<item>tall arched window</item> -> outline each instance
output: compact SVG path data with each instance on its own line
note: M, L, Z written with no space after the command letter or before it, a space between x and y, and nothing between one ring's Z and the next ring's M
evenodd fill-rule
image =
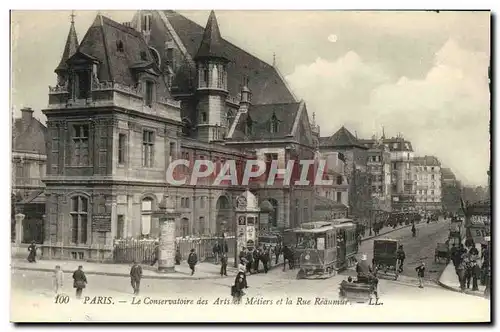
M182 218L181 223L181 236L184 237L188 236L190 232L189 231L189 219L187 218Z
M229 109L228 108L226 115L226 122L228 127L230 127L232 124L235 117L233 110Z
M199 217L198 227L198 231L199 235L205 235L206 227L205 222L205 218L203 217Z
M218 70L217 65L213 65L212 72L212 78L211 87L219 87L218 82L219 84L219 74Z
M83 196L74 196L71 200L71 210L70 214L72 219L72 233L71 242L75 244L87 244L88 214L88 199Z
M150 233L151 227L151 223L152 205L153 201L151 198L147 197L142 200L141 205L141 234L144 236L148 236Z

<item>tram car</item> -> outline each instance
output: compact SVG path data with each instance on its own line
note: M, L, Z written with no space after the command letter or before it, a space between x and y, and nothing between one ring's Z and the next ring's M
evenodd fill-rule
M356 225L351 222L345 222L340 224L318 221L320 222L313 222L303 223L300 228L294 230L296 237L296 245L294 249L295 254L298 259L298 263L299 271L297 275L298 279L306 278L307 279L328 278L334 275L338 272L354 264L354 257L357 252L356 229Z

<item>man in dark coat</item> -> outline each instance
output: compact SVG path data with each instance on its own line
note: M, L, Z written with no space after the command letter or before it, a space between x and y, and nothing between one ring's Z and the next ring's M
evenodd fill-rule
M254 269L255 273L259 273L259 265L261 258L261 250L260 248L256 249L258 248L254 249L253 254Z
M198 261L197 254L195 253L195 249L191 249L189 256L187 261L189 266L191 270L191 275L194 275L195 271L195 265L196 265Z
M246 254L246 265L247 273L251 273L252 272L253 262L253 255L251 250L249 249L247 249Z
M220 255L221 253L221 248L218 242L216 242L213 248L213 253L215 261L215 264L218 264Z
M279 243L274 247L275 259L275 265L277 265L279 260L279 256L281 255L282 251L281 244Z
M28 248L29 254L27 258L28 262L32 263L32 262L36 263L36 254L37 250L35 241L34 240Z
M82 293L83 289L86 288L87 280L85 275L83 271L83 267L80 265L76 271L74 271L73 276L74 283L73 286L76 290L76 298L80 300Z
M151 265L152 266L154 266L157 262L159 258L159 250L160 252L159 242L155 242L155 244L153 256L153 261Z
M228 258L226 253L222 253L221 256L221 267L220 272L221 276L227 276L227 268Z
M268 272L268 265L270 258L270 254L269 250L265 245L263 248L263 251L261 255L261 259L263 264L265 274L266 273Z
M142 276L142 268L135 260L134 263L130 270L131 284L132 287L134 291L134 295L138 295L139 293L140 287L140 283Z
M405 258L405 253L403 249L403 245L400 245L396 253L397 257L397 259L399 262L399 268L398 266L399 273L402 273L403 271L403 265Z

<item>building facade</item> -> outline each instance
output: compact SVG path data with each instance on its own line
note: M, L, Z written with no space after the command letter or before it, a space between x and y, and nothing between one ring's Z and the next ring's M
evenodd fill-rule
M62 58L56 70L58 85L50 88L48 108L43 112L47 117L48 136L47 143L46 211L44 254L50 257L77 259L106 260L111 256L114 240L126 238L158 238L159 222L155 212L166 197L174 200L180 216L176 222L176 236L198 236L235 231L234 200L247 188L239 183L213 184L213 177L193 182L189 178L195 160L210 160L218 171L229 161L234 161L240 176L246 161L256 159L286 165L288 160L312 159L317 146L305 103L295 98L276 69L223 39L213 11L204 28L173 11L139 11L130 23L120 24L99 14L80 44L72 22ZM283 184L268 185L266 181L251 183L251 189L262 202L268 200L274 208L269 219L275 228L292 227L310 219L314 204L314 187ZM169 181L167 169L179 159L188 160L188 165L176 166L174 176L179 182L176 186Z
M21 243L30 243L34 241L37 243L43 243L43 227L45 211L45 199L44 190L45 186L42 180L46 172L46 146L47 128L37 119L33 117L33 109L24 107L21 111L21 118L13 120L12 172L11 180L12 196L11 226L12 232L12 239L15 239L15 214L20 213L24 215L22 222L22 229L16 228L22 232L20 237Z
M391 207L394 212L401 211L408 211L414 209L415 197L415 188L416 184L413 178L413 166L414 152L411 142L404 139L403 135L398 135L397 137L387 138L386 139L385 134L380 139L381 143L389 150L391 163L391 192L392 198ZM369 140L361 140L359 141L367 147L373 146L378 141L375 139L371 139Z
M367 223L370 217L370 212L372 208L371 195L371 187L369 183L369 176L367 172L367 147L360 143L358 139L348 130L343 126L335 133L329 137L320 137L319 144L319 149L322 156L328 160L329 156L333 154L344 163L343 168L344 177L341 184L339 179L339 189L344 189L347 193L347 201L349 209L349 214L363 222Z
M391 180L391 155L386 146L382 144L373 144L367 152L367 170L370 175L371 191L374 202L377 209L386 212L391 212L392 191Z
M432 156L414 157L413 172L414 179L416 182L415 203L418 211L425 214L443 210L442 209L442 188L441 163L436 157Z

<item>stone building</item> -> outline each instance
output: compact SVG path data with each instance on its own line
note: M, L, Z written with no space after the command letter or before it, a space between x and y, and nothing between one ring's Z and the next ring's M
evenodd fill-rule
M391 212L392 191L391 180L391 156L388 147L384 145L382 141L374 138L372 139L376 142L369 146L369 150L367 152L367 170L370 175L371 193L374 204L377 210L387 212Z
M415 157L413 167L413 175L416 182L415 195L415 206L420 212L429 213L442 210L441 163L435 156L426 156L420 157Z
M247 160L260 159L269 162L275 160L281 165L293 160L312 158L317 145L305 104L295 98L276 69L222 38L214 12L211 13L205 28L172 11L139 11L130 23L120 24L99 14L79 44L72 21L62 60L56 69L58 84L49 91L49 105L45 112L49 134L46 187L47 209L44 249L48 256L103 260L110 256L114 238L158 238L159 222L154 213L166 196L174 199L180 216L176 222L177 236L218 234L235 230L234 201L246 188L238 184L215 185L208 179L176 185L168 183L167 172L169 165L179 159L189 160L189 165L176 167L176 180L189 176L195 160L211 160L219 170L228 160L234 161L240 173ZM312 186L277 185L271 186L264 182L251 183L251 190L263 201L268 200L275 209L270 217L275 228L292 227L310 218L314 199Z
M33 109L24 107L21 111L21 118L13 119L13 125L12 166L12 174L11 179L13 207L11 218L12 238L15 239L15 233L16 227L14 214L19 213L24 215L21 228L16 228L22 232L17 242L26 243L30 243L34 241L38 243L43 243L43 222L45 211L45 205L44 184L42 180L45 175L46 159L47 159L46 146L47 128L37 119L33 117Z
M391 163L391 193L392 197L391 208L394 212L401 211L406 211L414 209L415 195L415 186L416 184L412 177L414 153L411 142L404 139L405 138L401 135L396 136L398 137L386 138L384 134L381 139L382 144L389 150ZM377 140L373 139L368 140L364 139L359 141L366 147L372 146Z
M367 164L367 147L361 144L357 138L343 126L335 133L329 137L320 137L319 144L320 153L327 161L331 154L335 154L344 164L343 170L344 176L341 183L339 176L337 184L340 188L335 193L335 197L338 202L338 195L342 196L340 201L345 202L344 194L349 198L347 200L349 209L349 213L355 217L366 221L370 218L371 202L371 188L368 181Z

